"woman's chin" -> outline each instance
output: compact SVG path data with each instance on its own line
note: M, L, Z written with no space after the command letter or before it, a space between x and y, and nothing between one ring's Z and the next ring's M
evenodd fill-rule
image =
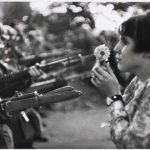
M125 67L120 64L118 64L118 69L123 72L126 72L127 71Z

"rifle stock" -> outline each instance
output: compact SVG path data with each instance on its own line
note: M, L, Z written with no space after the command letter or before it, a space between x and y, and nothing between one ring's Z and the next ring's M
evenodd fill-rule
M56 103L73 99L78 97L81 96L82 93L79 91L73 90L73 88L69 86L68 86L61 88L56 91L52 92L52 91L47 93L43 95L36 92L32 93L29 93L30 96L29 97L27 93L26 97L25 95L19 97L7 99L2 101L1 104L1 108L4 112L8 113L13 112L20 111L37 106L43 105L49 103Z

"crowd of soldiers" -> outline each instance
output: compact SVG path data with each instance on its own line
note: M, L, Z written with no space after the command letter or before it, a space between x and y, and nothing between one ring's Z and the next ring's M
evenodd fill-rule
M10 115L4 114L1 110L0 117L0 148L33 148L32 144L34 140L47 141L47 138L43 136L43 123L40 114L35 109L31 108L30 108L16 114ZM15 72L20 71L26 68L26 67L21 64L19 64L19 59L24 57L24 53L19 49L23 49L23 47L28 48L30 47L28 40L25 36L24 32L25 28L23 30L23 24L21 27L17 26L13 27L0 23L0 75L3 76L7 75L7 74ZM14 86L9 87L9 85L4 85L8 88L0 95L2 99L5 98L11 97L15 95L15 91L22 91L28 88L29 88L33 81L42 76L43 72L35 67L30 67L29 72L31 76L30 78L22 78L21 80L17 81L19 83L12 85ZM1 85L1 90L3 87L3 85Z
M31 86L42 80L50 79L54 76L40 69L36 62L43 60L41 59L32 59L35 61L27 61L27 63L23 60L27 60L33 57L26 57L26 56L32 56L32 54L37 54L40 50L44 51L47 47L44 41L45 40L42 32L38 29L32 29L27 22L21 21L23 22L13 23L10 25L5 25L0 22L0 74L1 82L4 78L3 84L0 82L0 91L1 103L7 98L16 97L24 93L30 93L38 89ZM17 112L11 114L3 111L1 104L0 112L0 148L33 148L33 141L40 141L45 142L48 140L43 134L45 124L42 120L43 112L37 107L31 108L27 108ZM52 84L47 87L46 91L51 91L63 86L67 85L66 81L59 76L58 79L56 76L55 78L57 82L51 82ZM17 72L22 72L27 69L29 76L21 76L15 80L11 80L11 75L9 81L5 83L5 76L7 79L8 75L13 74ZM40 55L45 57L49 56L48 52L46 55ZM45 92L45 89L43 90L40 85L40 90ZM48 105L48 108L51 108L51 105ZM60 54L55 53L55 56ZM52 51L50 54L53 55Z

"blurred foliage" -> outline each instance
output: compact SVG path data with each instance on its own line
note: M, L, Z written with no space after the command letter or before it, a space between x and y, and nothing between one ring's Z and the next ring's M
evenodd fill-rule
M71 29L72 23L75 23L75 21L74 19L77 17L82 17L82 20L81 20L77 22L76 23L80 24L80 25L84 23L88 23L92 29L93 28L95 27L94 20L92 16L92 15L88 9L88 3L85 3L83 6L83 3L77 2L73 2L71 3L65 3L66 11L65 13L61 13L59 12L57 13L53 12L46 16L43 16L39 13L32 12L30 16L30 19L32 16L32 23L36 23L40 26L43 26L43 22L45 26L46 21L47 23L48 32L54 34L59 34L66 31L66 30ZM52 10L59 7L63 4L61 3L57 3L55 2L48 7ZM79 11L75 12L74 13L74 8L78 8Z
M46 16L37 10L34 10L30 8L29 2L17 2L13 3L9 2L3 2L3 8L4 14L3 23L10 25L19 31L20 39L17 44L20 50L24 55L38 54L42 52L59 52L59 53L80 51L84 55L92 53L96 46L105 43L112 49L113 49L117 41L117 36L116 31L96 31L97 33L95 35L94 31L96 27L95 24L96 19L99 21L100 18L95 18L94 14L91 10L90 5L92 2L56 2L50 3L48 7L49 12ZM126 17L122 15L129 11L128 7L132 7L138 10L135 8L147 9L150 3L135 3L137 2L124 3L106 2L108 3L93 2L97 8L93 7L97 11L103 16L101 17L109 19L107 12L107 10L111 12L108 5L112 4L112 10L117 13L113 13L119 15L120 18ZM137 14L138 12L130 11L128 17L130 13ZM98 10L99 8L104 9L104 13L100 11L102 10ZM105 7L98 7L99 5L103 5ZM113 19L117 19L115 15ZM63 7L63 11L59 11L62 9Z
M45 47L47 50L50 49L58 48L71 49L82 49L84 54L85 54L89 53L86 51L91 51L92 49L91 44L97 45L96 41L92 40L95 38L92 34L93 33L88 31L81 27L83 26L81 25L85 24L89 26L92 30L95 26L93 17L88 8L88 3L84 3L75 2L71 3L66 3L66 13L57 13L53 12L46 16L41 16L43 15L35 11L33 11L25 22L29 26L26 28L26 32L28 32L31 30L39 29L43 32L45 40L47 41ZM63 4L59 3L54 3L48 7L50 8L48 9L56 9L54 8L59 7ZM78 9L79 11L74 12L73 7Z
M121 3L123 2L113 3L114 2L110 3L114 5L114 10L118 10L127 11L128 7L131 7L136 6L138 8L142 8L140 9L146 10L150 9L150 3L148 2L135 2ZM106 5L109 3L104 3L102 4Z
M11 20L21 20L24 15L30 15L31 13L31 8L29 6L29 2L2 2L4 3L0 2L3 4L3 11L4 15L3 18L3 23L5 24L9 24L13 21Z
M106 42L102 33L102 31L96 31L97 33L95 35L94 31L96 28L95 22L100 18L95 18L94 14L89 7L92 2L56 2L50 3L48 7L49 12L46 16L37 10L31 9L29 2L3 2L3 13L4 11L3 23L10 25L18 30L18 31L21 36L19 43L20 50L28 55L33 54L37 54L43 52L50 52L57 51L61 53L65 51L73 51L80 50L82 54L86 55L92 53L95 47ZM104 18L115 20L117 16L114 15L114 18L110 18L106 12L111 9L107 6L111 4L113 12L119 16L119 19L125 17L125 13L129 12L127 16L131 15L138 14L137 8L140 8L146 11L149 7L150 3L144 2L146 3L140 2L141 3L133 2L126 3L106 2L108 3L93 2L97 6L102 5L106 7L106 10L102 7L96 7L98 8L93 7L97 11L99 11L95 13L101 13L102 17ZM111 31L105 31L108 33L104 36L107 40L108 46L112 43L111 48L112 50L117 41L117 35L115 30L113 34L107 34ZM104 13L100 11L102 10L98 10L99 8L104 9ZM132 7L136 10L129 10L129 7ZM116 37L111 39L111 36ZM63 11L59 11L63 8Z

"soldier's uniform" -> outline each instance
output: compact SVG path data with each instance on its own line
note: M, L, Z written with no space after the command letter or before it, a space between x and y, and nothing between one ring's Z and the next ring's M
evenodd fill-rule
M4 148L4 149L8 148L10 149L14 148L13 136L12 131L8 125L7 123L8 119L8 117L4 114L2 110L0 108L0 148ZM0 76L1 76L7 73L7 71L5 67L3 65L1 61L0 63Z
M5 116L6 118L2 120L5 124L1 126L1 137L3 140L1 141L2 145L1 144L2 148L32 148L33 136L34 138L35 131L31 121L30 120L27 115L26 112L22 111L22 112L12 116L11 117ZM18 65L17 59L16 59L18 56L14 54L15 49L12 49L16 47L11 47L11 45L8 45L8 40L10 41L12 40L8 37L8 39L7 38L7 34L5 33L3 34L2 35L4 39L6 36L6 40L2 42L6 42L5 45L5 47L2 47L1 51L1 55L0 70L1 75L4 75L9 73L18 71L24 67ZM27 78L29 77L14 81L13 83L6 83L5 86L3 84L0 88L1 89L0 96L3 98L14 96L15 90L21 91L25 89L30 86L31 82L31 78ZM31 111L33 115L33 113L32 109L29 111L28 109L28 113ZM2 61L4 60L8 60L6 62ZM11 61L8 59L12 59ZM12 132L9 131L13 130L12 131Z
M33 109L29 109L25 111L24 110L23 115L21 111L21 118L20 116L16 117L19 118L21 125L24 137L23 144L22 142L18 142L20 139L16 142L21 144L17 145L19 144L15 144L15 147L18 148L31 148L33 139L34 137L38 140L42 141L46 141L47 139L42 135L43 131L43 127L41 118L37 111L36 111ZM15 40L14 42L8 42L7 49L9 49L9 51L7 51L7 55L5 55L9 58L7 59L11 58L12 60L13 61L9 62L9 66L11 66L17 70L14 72L24 69L24 66L19 65L19 58L23 57L22 53L20 52L19 48L15 43L14 45ZM31 77L27 76L25 79L25 77L20 79L20 81L15 81L15 86L13 86L14 88L12 88L12 94L16 89L17 90L22 91L26 89L31 86L32 80L31 82ZM10 37L16 36L13 33L15 32L11 32L10 35ZM12 128L16 126L12 126L12 123L10 123L10 125ZM14 128L14 132L15 130L15 128ZM10 41L9 39L8 41ZM14 135L16 136L16 134ZM16 139L18 138L14 138ZM7 63L8 65L8 62ZM14 89L15 88L15 90Z
M14 148L13 146L14 144L15 148L31 148L33 139L35 132L32 124L31 121L27 120L28 118L25 112L23 110L22 112L14 115L10 117L8 116L6 116L1 113L1 129L2 133L1 134L3 138L3 142L4 140L5 142L6 143L2 145L6 147L1 147L4 148ZM13 90L6 89L6 91L2 94L1 92L1 97L4 98L13 96L15 89L19 89L20 87L21 86L17 86L13 85L11 89ZM23 82L25 86L27 86L25 82L21 81L21 83L19 80L18 85L24 85L22 84ZM1 62L1 68L5 68L6 67L2 64L2 60ZM2 71L0 71L1 73L4 72L5 69L0 69ZM10 86L6 84L5 86L8 87ZM7 72L4 73L7 74ZM12 129L12 133L11 131Z
M8 117L3 112L0 107L0 148L8 149L12 149L14 148L13 135L11 128L9 127L7 121L8 121ZM3 64L1 60L0 65L0 76L4 76L2 75L7 74L7 70L5 66ZM3 42L1 37L0 40L0 47L1 57L2 55L2 50L5 48L4 41ZM4 33L3 28L3 26L0 22L0 32L2 36L2 33Z

